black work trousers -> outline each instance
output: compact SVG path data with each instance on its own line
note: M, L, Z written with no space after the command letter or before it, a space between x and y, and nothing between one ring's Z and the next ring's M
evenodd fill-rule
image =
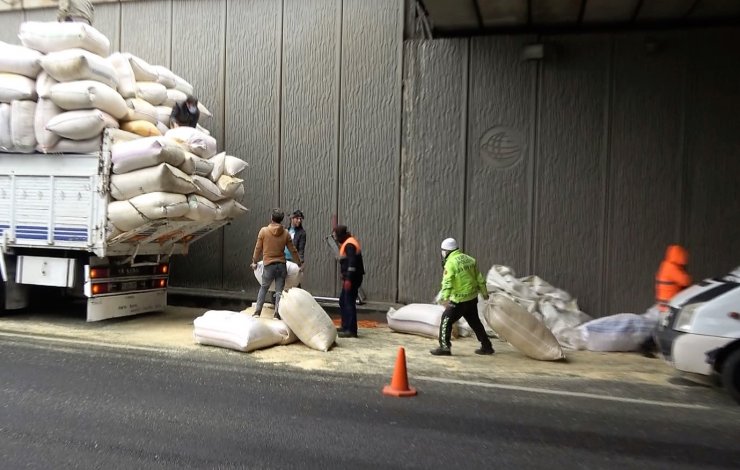
M476 337L483 347L492 347L491 342L486 333L483 325L478 315L477 306L478 301L477 297L468 301L457 303L450 302L449 306L444 312L441 319L439 335L439 341L440 347L449 349L451 345L450 341L451 337L452 326L461 318L465 318L471 328L475 332Z

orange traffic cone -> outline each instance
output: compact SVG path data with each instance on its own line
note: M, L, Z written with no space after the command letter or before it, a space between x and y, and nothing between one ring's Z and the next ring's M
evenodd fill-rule
M398 353L395 366L394 371L390 385L386 385L383 389L383 394L385 395L399 397L406 397L415 396L417 393L416 389L409 387L406 366L405 351L403 347L400 347Z

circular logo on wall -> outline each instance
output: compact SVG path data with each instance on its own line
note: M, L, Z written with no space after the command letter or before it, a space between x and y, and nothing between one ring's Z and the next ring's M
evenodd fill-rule
M496 168L508 168L513 166L519 162L522 158L523 152L523 144L520 134L516 131L510 128L503 126L495 126L484 133L480 140L480 154L483 159Z

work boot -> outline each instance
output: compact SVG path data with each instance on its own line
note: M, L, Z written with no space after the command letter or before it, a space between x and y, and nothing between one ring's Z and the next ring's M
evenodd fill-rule
M437 356L451 356L451 352L450 348L440 347L430 350L430 354Z
M261 312L256 312L254 313L253 313L252 317L255 318L260 318L261 316Z
M340 338L356 338L358 337L357 333L355 333L348 331L344 330L339 332L338 332L337 336Z
M479 355L490 355L494 354L495 350L494 349L491 345L487 345L475 350L475 353Z

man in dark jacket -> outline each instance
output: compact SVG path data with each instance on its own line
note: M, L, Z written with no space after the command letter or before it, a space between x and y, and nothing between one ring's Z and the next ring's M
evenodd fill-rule
M341 338L357 337L357 320L356 303L358 294L365 272L360 243L347 229L345 225L337 225L333 231L332 236L339 246L339 259L342 282L342 289L339 300L342 324L337 335Z
M183 127L190 127L195 128L198 124L200 113L198 106L198 101L193 95L188 95L186 100L175 104L172 109L170 117L170 128Z

